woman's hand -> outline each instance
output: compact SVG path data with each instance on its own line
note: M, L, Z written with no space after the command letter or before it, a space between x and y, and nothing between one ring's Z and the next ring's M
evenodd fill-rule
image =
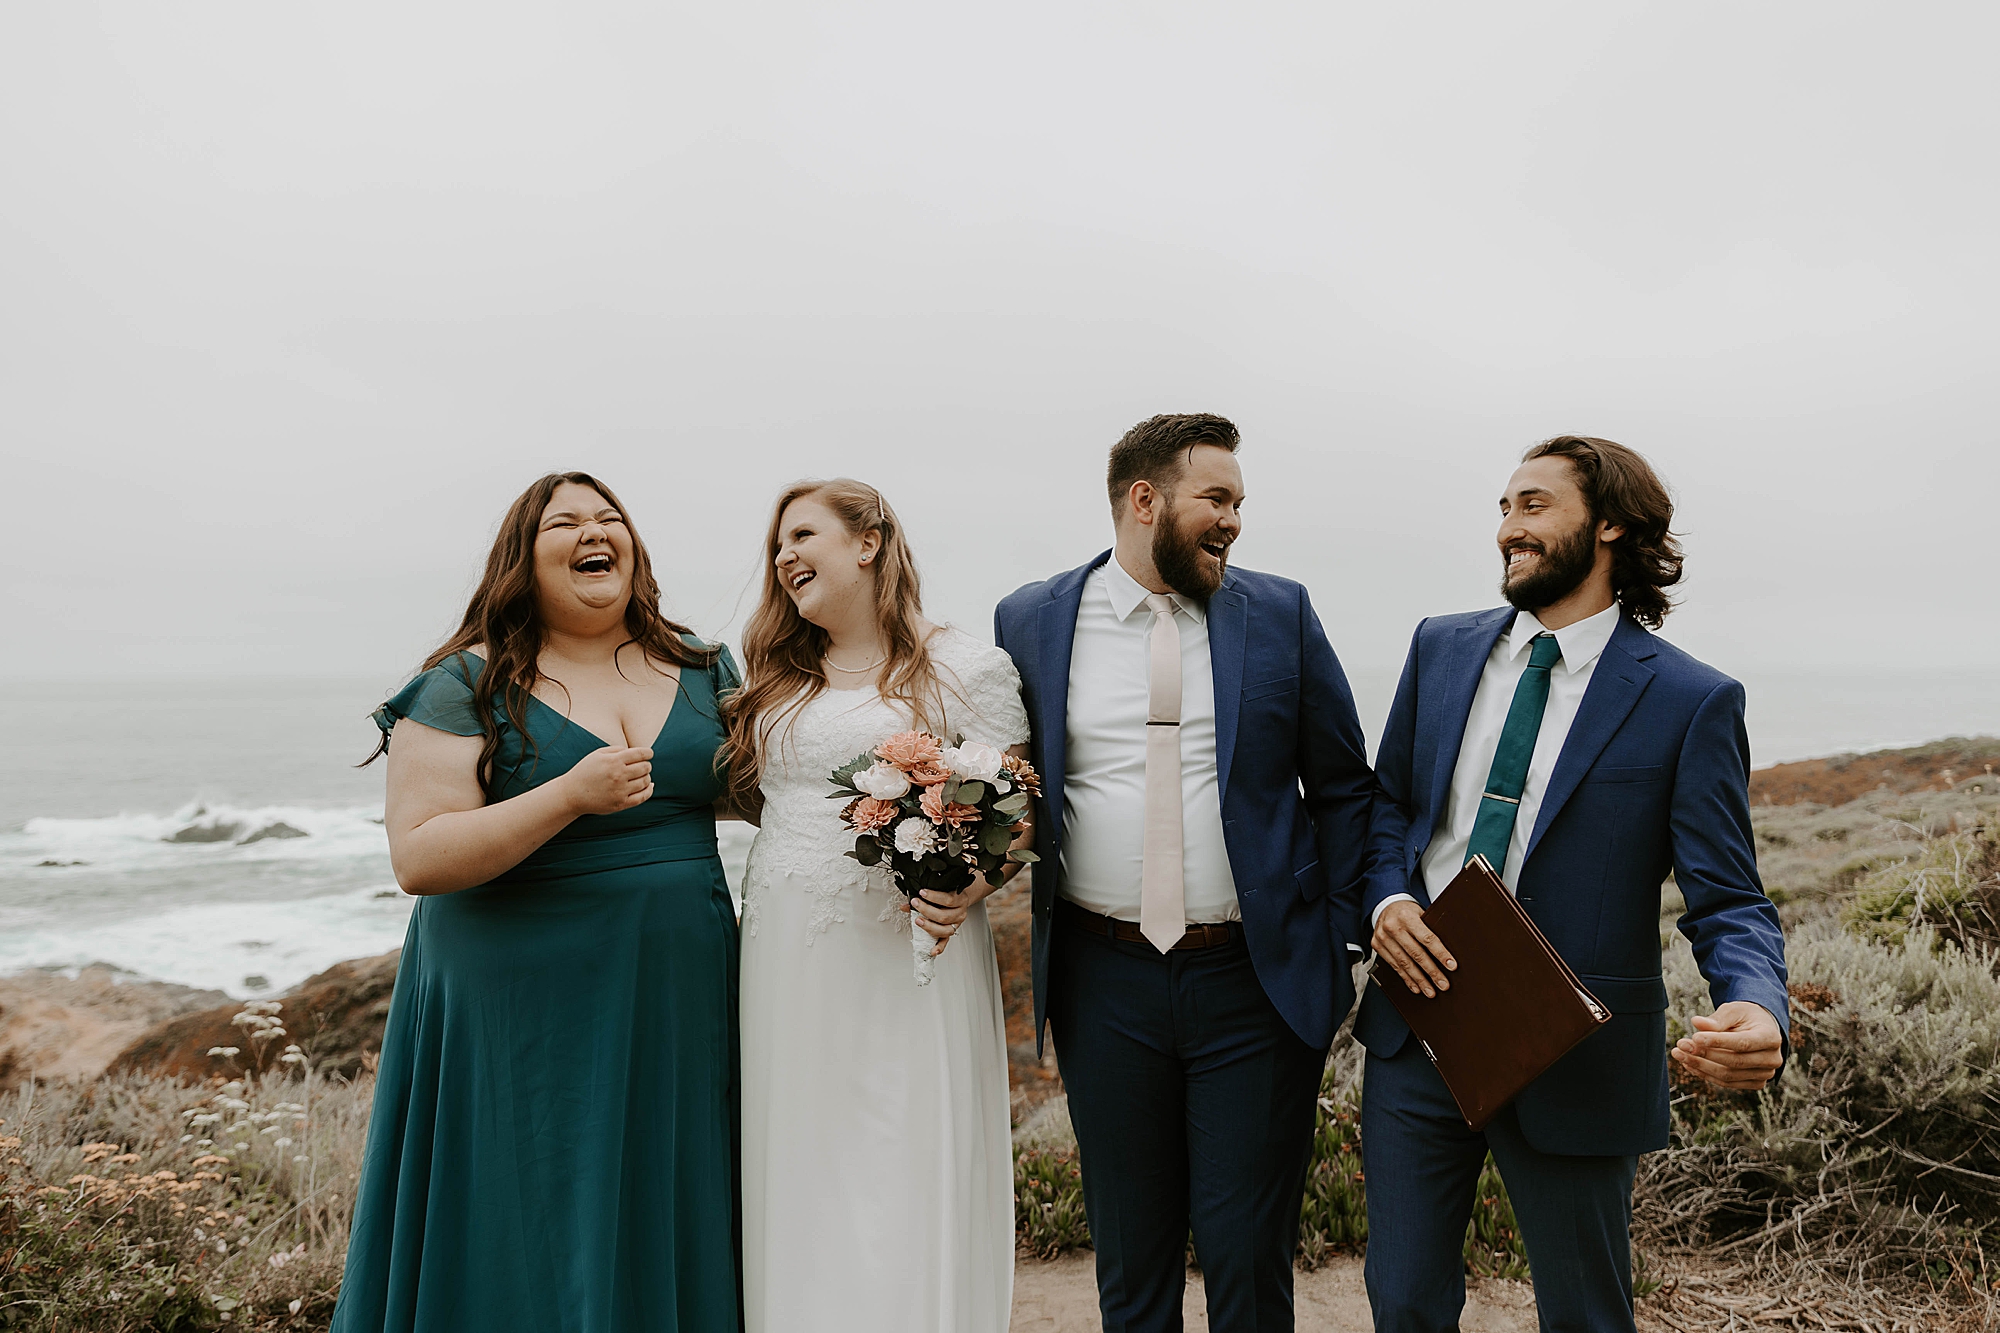
M577 815L608 815L642 804L653 795L653 784L650 776L652 752L651 748L606 746L589 754L559 780L564 783L566 800Z
M938 941L932 951L932 957L940 956L969 914L970 908L995 891L995 886L988 884L983 878L978 878L966 889L954 894L945 894L927 890L908 900L905 910L911 911L913 925L921 928Z

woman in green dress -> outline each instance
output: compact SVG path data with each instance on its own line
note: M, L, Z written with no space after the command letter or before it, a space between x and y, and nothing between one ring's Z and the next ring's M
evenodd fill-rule
M397 882L419 899L409 926L384 1040L335 1333L734 1333L738 1328L736 922L715 846L719 698L738 683L731 658L663 618L647 554L612 491L580 472L540 479L508 511L460 629L376 716L389 756L385 820Z

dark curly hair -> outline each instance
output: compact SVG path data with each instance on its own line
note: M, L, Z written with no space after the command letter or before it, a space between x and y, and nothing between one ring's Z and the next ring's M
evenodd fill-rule
M1631 449L1606 439L1566 435L1545 440L1527 450L1522 461L1555 456L1570 461L1592 517L1624 528L1624 535L1613 544L1612 583L1616 597L1633 620L1656 631L1676 604L1663 592L1683 578L1684 554L1670 527L1674 503L1664 483L1643 456Z

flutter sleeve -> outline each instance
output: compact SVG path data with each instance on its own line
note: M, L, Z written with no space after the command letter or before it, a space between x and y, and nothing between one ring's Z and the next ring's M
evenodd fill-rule
M717 643L717 654L710 667L715 693L719 699L731 694L742 685L742 675L728 645Z
M962 678L967 702L976 716L962 728L968 739L979 740L1002 749L1025 743L1030 739L1030 724L1021 699L1021 679L1012 658L1001 649L981 646L966 665Z
M455 735L472 736L482 734L473 706L473 692L460 659L449 660L420 674L374 713L373 719L384 734L385 744L396 723L405 718L426 726Z

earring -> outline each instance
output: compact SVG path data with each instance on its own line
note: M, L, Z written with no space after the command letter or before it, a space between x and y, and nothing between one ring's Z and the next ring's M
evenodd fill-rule
M868 564L873 557L869 555L863 555L860 559L859 563L864 564Z

